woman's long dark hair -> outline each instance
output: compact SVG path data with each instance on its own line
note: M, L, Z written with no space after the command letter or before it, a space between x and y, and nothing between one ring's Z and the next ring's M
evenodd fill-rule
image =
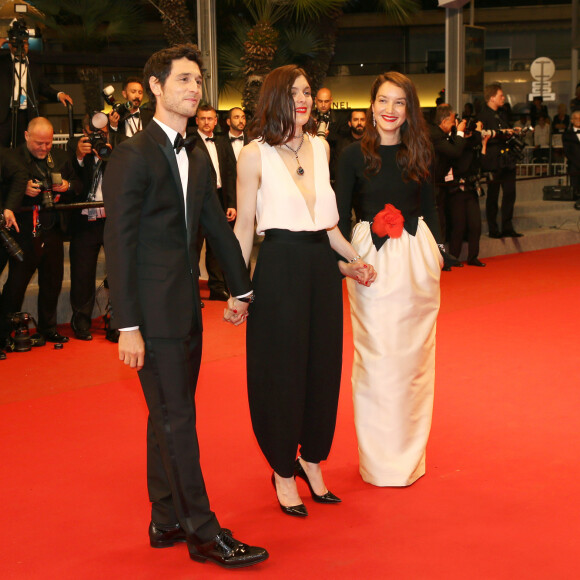
M403 89L406 100L406 120L400 128L401 145L397 153L397 162L405 182L412 181L420 182L428 178L432 155L432 148L424 118L421 111L415 87L409 78L399 72L387 72L378 76L371 88L371 106L367 111L365 131L361 141L361 147L365 161L365 174L372 176L376 175L381 169L381 158L379 154L380 135L373 123L372 105L374 104L379 89L385 82L389 82Z
M296 79L303 75L311 86L310 80L304 70L295 65L287 65L275 69L267 75L262 85L256 110L250 129L250 135L263 141L272 146L283 144L293 137L295 132L295 106L292 94L292 87ZM312 116L303 128L304 133L316 134L316 123Z

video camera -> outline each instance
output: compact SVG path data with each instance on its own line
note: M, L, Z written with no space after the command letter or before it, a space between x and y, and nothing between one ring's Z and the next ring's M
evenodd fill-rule
M13 20L7 32L8 41L15 47L22 47L25 41L27 41L31 36L33 37L37 35L35 29L29 29L24 18L17 18Z
M6 225L6 221L2 212L0 212L0 241L10 256L21 262L24 260L24 255L22 250L18 244L10 234Z
M114 97L114 88L111 84L103 89L102 94L104 99L106 103L112 107L112 111L118 114L122 121L129 113L133 106L132 102L121 103L117 103Z

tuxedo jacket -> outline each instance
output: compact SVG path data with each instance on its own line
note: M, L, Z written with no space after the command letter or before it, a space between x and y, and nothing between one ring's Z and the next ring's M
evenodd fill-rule
M58 91L51 86L46 80L43 75L41 66L29 60L27 83L28 105L29 117L36 116L36 112L33 107L38 105L38 101L41 96L55 102L57 101ZM12 59L9 52L3 52L0 56L0 123L4 123L9 119L11 112L11 103L14 87L14 80ZM32 96L35 100L35 103L32 102Z
M456 135L452 136L445 133L438 125L430 124L429 129L430 138L434 151L434 157L432 175L434 185L439 186L445 184L445 177L448 173L454 161L460 158L465 148L465 138Z
M109 130L111 142L113 146L126 140L129 138L126 134L126 125L128 121L128 118L124 118L119 123L116 131L111 129ZM143 130L147 127L153 118L154 112L146 107L144 107L139 110Z
M227 138L222 135L214 135L215 142L220 170L220 174L222 187L219 199L221 206L225 212L229 208L237 208L236 199L235 176L232 180L232 176L235 175L236 167L235 157ZM215 190L217 191L217 175L213 166L204 138L200 136L198 131L194 132L195 140L195 147L199 149L206 157L210 164L211 175ZM232 151L230 155L228 150Z
M507 118L505 111L501 108L496 111L492 110L488 105L485 105L479 115L478 120L482 122L484 130L494 130L507 129L511 126ZM489 139L487 143L487 151L486 156L490 171L496 171L500 169L499 162L500 153L504 146L506 139L500 136Z
M232 144L229 138L229 133L226 133L224 138L227 144L226 148L228 159L227 164L228 172L227 176L228 182L227 186L228 190L234 192L233 202L235 204L228 207L237 208L237 192L236 188L237 172L237 162ZM243 146L247 145L250 141L248 136L244 131L243 136Z
M568 171L570 175L580 175L580 142L573 128L565 131L562 136L562 140L564 153L568 161Z
M202 326L198 277L197 233L201 224L227 279L232 295L246 294L251 288L249 277L238 242L215 195L208 158L199 149L193 148L189 153L188 184L185 203L174 149L163 129L154 121L143 131L118 145L112 152L103 181L103 195L107 217L104 238L110 293L116 327L120 328L138 326L145 338L184 338L191 332L201 332Z

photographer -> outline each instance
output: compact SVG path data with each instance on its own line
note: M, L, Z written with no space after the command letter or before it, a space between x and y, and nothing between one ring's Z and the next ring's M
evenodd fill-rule
M0 343L8 337L7 319L9 314L20 311L28 284L34 273L38 268L38 331L49 342L67 342L68 338L59 334L56 329L56 311L63 278L63 215L54 209L57 203L71 200L76 191L80 191L80 183L76 178L68 155L64 151L56 150L52 152L53 127L47 119L39 117L31 121L25 134L26 142L8 154L9 166L4 177L9 185L9 193L6 198L5 208L16 213L19 230L14 236L24 253L23 263L11 258L8 279L4 286L0 303ZM26 171L27 185L19 190L11 186L19 171ZM18 213L21 207L35 209Z
M468 245L467 264L472 266L483 267L487 265L478 259L480 238L482 226L479 202L482 161L486 161L487 144L491 133L481 134L482 124L473 122L466 125L465 138L465 146L461 155L452 162L453 180L448 183L448 203L450 218L449 252L452 256L459 258L466 232Z
M71 236L69 256L71 271L71 282L70 299L72 311L71 327L76 338L85 341L92 340L91 330L92 314L95 302L96 271L99 253L102 246L105 221L105 212L103 207L77 210L72 213L69 231ZM96 113L92 118L87 115L83 118L83 128L84 136L69 143L69 149L72 154L73 167L83 186L82 201L102 201L102 179L112 147L109 143L109 132L105 113ZM92 122L95 117L104 119L105 124L98 130Z
M53 101L60 101L65 107L68 103L73 104L72 98L64 92L56 90L47 82L42 73L41 67L28 59L29 44L28 39L29 35L24 19L15 20L8 32L9 36L8 41L10 52L0 53L0 147L10 147L12 132L16 127L14 147L24 142L24 131L31 120L39 115L37 99L41 96Z
M130 77L124 82L122 94L127 103L120 107L115 105L114 96L111 100L112 95L108 95L107 102L113 106L113 109L109 115L109 124L116 142L120 142L132 136L146 127L153 117L153 111L146 108L140 109L144 93L142 82L138 77Z
M433 123L429 125L429 133L434 152L434 160L432 172L433 179L442 237L446 240L446 201L447 183L453 180L452 161L457 159L463 152L465 145L464 133L466 125L465 119L458 123L456 113L449 104L442 103L437 106Z
M505 97L499 82L485 86L484 93L486 104L478 116L485 130L492 130L498 132L487 142L487 156L490 169L490 175L487 189L486 212L490 238L519 237L524 235L515 231L512 223L516 194L516 167L517 159L512 148L506 146L509 138L514 133L502 108L505 102ZM500 233L497 223L498 206L500 185L503 193L501 212L501 218L502 228Z

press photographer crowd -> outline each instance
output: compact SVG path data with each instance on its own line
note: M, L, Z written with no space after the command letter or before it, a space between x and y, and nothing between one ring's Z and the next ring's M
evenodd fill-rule
M6 38L9 49L0 54L0 245L0 273L9 268L0 296L0 361L9 353L28 351L49 342L59 348L70 339L57 330L57 306L63 282L65 242L69 242L71 330L77 340L92 341L91 327L97 289L97 265L106 221L101 185L110 154L116 145L142 131L153 120L154 110L143 105L145 92L141 77L127 77L122 86L122 99L117 99L112 85L103 89L103 110L84 115L81 136L71 137L65 150L53 147L54 128L50 120L40 115L39 100L58 102L72 111L73 99L52 86L39 67L28 59L29 31L22 19L14 21ZM561 133L574 193L580 192L580 122L580 110L566 111L566 105L561 105L551 124L545 106L535 99L530 112L514 124L500 84L487 85L478 111L468 102L460 118L441 93L433 113L425 113L433 155L431 178L443 241L441 245L445 271L465 265L461 259L463 244L467 241L466 265L484 267L478 256L482 226L480 198L484 196L489 238L518 238L524 234L515 230L512 222L516 197L516 165L522 160L525 147L533 145L539 153L547 146L544 126L550 134ZM218 112L210 105L200 105L185 146L200 148L211 160L213 184L221 206L232 228L236 220L236 163L241 149L249 142L244 111L236 106L226 113L224 127L220 128ZM317 134L330 145L330 176L333 183L343 149L362 139L370 117L366 110L334 110L330 89L322 87L316 94L312 115L317 124ZM205 240L209 299L227 301L230 293L210 243ZM36 271L38 275L38 301L37 320L22 310L26 290ZM111 324L110 304L102 314L108 341L117 342L118 332ZM198 250L204 242L204 233L198 232Z

